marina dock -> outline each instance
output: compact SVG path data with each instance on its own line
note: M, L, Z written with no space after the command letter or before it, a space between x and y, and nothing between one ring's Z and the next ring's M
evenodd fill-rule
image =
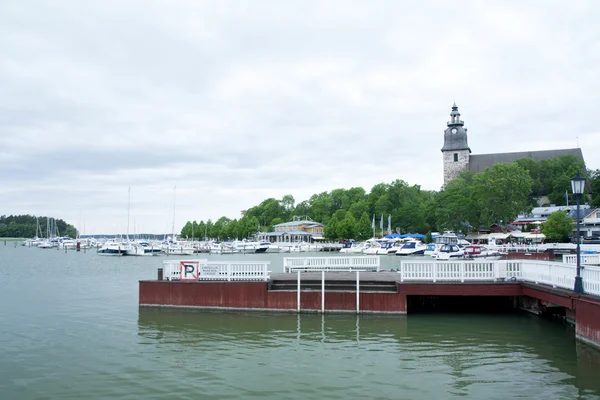
M157 280L139 282L139 305L145 307L166 307L229 310L330 313L376 313L404 315L410 312L415 298L441 307L460 297L463 305L468 297L475 303L496 298L511 301L514 306L536 314L556 314L575 324L577 338L600 348L600 267L588 265L583 270L584 294L574 293L575 266L571 264L536 260L513 260L403 261L398 271L380 271L375 261L378 257L358 257L289 257L283 262L289 264L286 273L271 273L269 263L256 261L212 262L205 260L168 260L159 271Z

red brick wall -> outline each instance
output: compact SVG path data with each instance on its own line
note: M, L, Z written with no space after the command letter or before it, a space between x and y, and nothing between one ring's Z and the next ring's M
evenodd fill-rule
M551 303L568 308L569 309L573 309L573 302L571 297L573 293L562 289L552 289L548 287L543 287L532 285L524 284L522 289L523 295L531 297L542 301Z
M576 335L594 343L598 347L600 347L600 302L581 298L573 300L575 304L576 330Z
M194 282L190 283L166 281L140 281L139 286L139 305L155 305L205 307L244 308L297 310L297 291L267 292L267 283L261 282ZM406 312L406 298L405 294L387 293L360 293L360 311L397 312L402 313ZM344 310L351 311L356 310L356 294L352 292L325 292L325 310ZM321 291L316 291L301 292L301 309L321 311Z

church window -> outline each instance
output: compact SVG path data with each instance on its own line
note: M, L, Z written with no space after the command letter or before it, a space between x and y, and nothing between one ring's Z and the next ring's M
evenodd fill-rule
M458 153L454 153L454 162L458 162Z

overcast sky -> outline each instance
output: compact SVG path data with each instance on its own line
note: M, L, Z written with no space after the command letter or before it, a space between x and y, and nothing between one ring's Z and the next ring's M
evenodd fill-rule
M85 233L124 233L127 227L128 192L131 187L130 232L169 233L174 219L176 232L190 219L240 218L240 212L268 198L292 194L298 203L322 191L360 186L368 192L374 184L401 179L426 189L439 190L443 182L442 159L443 132L454 100L469 131L469 144L474 154L581 147L589 169L600 168L600 30L598 1L406 1L161 1L3 0L0 4L0 214L50 215L68 221Z

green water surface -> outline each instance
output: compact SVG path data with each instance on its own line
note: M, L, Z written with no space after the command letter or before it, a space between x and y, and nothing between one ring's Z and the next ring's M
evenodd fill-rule
M279 314L239 312L208 312L138 308L138 279L153 279L164 257L102 257L93 252L81 253L20 247L0 243L0 399L307 399L437 399L460 398L491 399L600 399L600 352L576 341L571 327L525 314L420 314L407 316ZM209 258L271 260L274 271L281 271L281 255L240 255L236 256L208 256ZM391 256L382 258L384 267L396 268L397 258Z

